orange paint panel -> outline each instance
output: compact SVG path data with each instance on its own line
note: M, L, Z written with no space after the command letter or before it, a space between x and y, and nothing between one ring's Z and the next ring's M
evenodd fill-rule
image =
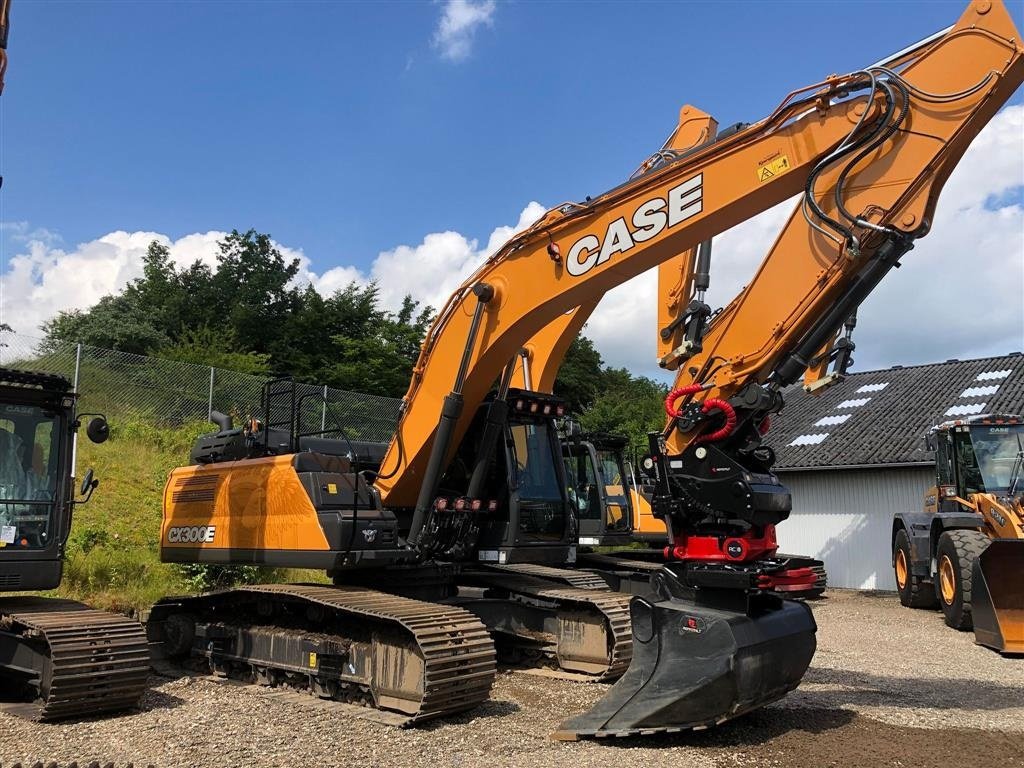
M315 510L292 465L292 456L287 455L222 463L178 468L171 473L164 491L163 518L160 548L197 547L209 549L241 549L323 551L329 548Z

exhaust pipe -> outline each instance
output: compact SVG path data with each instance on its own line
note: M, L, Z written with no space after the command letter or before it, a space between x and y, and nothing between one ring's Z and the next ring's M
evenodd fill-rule
M210 421L216 425L221 432L225 432L233 429L233 421L231 416L216 410L212 410L209 417Z

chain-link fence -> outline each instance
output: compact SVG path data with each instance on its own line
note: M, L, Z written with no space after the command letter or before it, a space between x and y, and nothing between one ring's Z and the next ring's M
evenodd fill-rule
M47 345L40 339L11 332L0 332L0 366L62 374L72 382L80 396L80 411L104 413L111 420L128 416L168 425L207 420L211 410L218 410L239 419L249 415L262 416L266 410L263 401L264 386L271 379L218 368L195 365L84 345ZM347 438L387 442L393 435L399 415L400 399L334 389L323 385L296 383L297 431L303 433L326 431L328 436L343 431Z

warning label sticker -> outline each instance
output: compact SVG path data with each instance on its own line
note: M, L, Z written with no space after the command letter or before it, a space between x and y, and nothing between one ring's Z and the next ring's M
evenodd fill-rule
M0 541L4 544L9 544L14 543L16 536L16 526L8 526L0 526Z
M758 179L762 183L767 181L778 175L787 172L791 167L787 156L780 155L772 159L759 164L757 169Z

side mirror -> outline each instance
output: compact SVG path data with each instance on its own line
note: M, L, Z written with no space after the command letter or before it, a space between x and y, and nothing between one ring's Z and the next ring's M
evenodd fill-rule
M934 433L930 433L925 435L924 440L924 446L925 451L930 452L935 452L937 449L937 442L936 437Z
M105 442L109 436L109 425L103 416L97 416L89 421L86 432L91 442L98 444Z
M99 480L94 478L94 472L91 467L85 474L80 485L80 495L84 497L77 503L84 503L89 501L94 490L99 484Z

